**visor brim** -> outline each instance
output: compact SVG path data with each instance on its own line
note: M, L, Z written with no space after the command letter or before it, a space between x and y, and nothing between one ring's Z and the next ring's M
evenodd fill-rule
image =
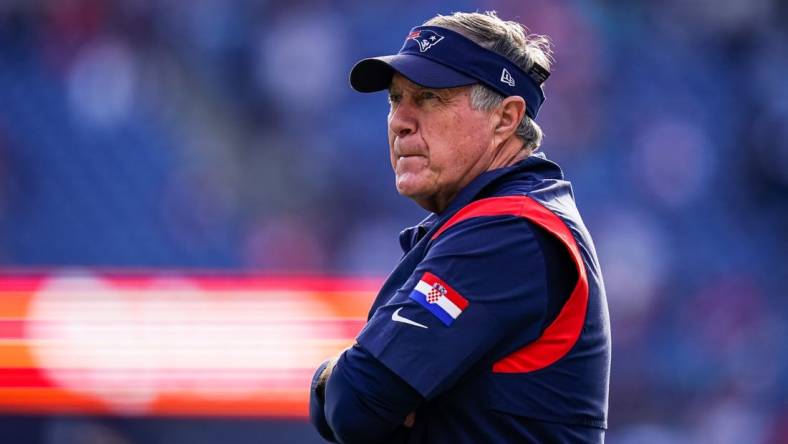
M414 83L429 88L447 88L463 86L478 83L477 79L465 75L440 63L427 58L409 54L399 54L395 55L385 56L364 59L355 64L350 73L350 83L354 90L365 93L374 92L388 89L395 71Z

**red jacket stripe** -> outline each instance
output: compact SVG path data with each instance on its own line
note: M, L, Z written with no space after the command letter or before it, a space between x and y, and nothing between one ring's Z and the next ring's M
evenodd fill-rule
M543 332L538 339L493 364L493 371L501 373L525 373L545 368L556 362L568 353L577 341L582 331L585 321L588 302L589 289L585 267L577 244L568 227L559 217L533 199L526 196L506 196L482 199L471 203L460 210L435 232L432 238L434 240L452 226L464 220L477 217L509 215L522 217L538 225L558 238L568 249L578 271L578 281L573 291L555 319Z

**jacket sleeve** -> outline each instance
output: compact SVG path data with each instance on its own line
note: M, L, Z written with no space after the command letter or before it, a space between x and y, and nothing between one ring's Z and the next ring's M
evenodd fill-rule
M326 383L324 402L320 402L313 386L310 407L312 421L322 436L330 441L346 444L384 442L402 431L402 425L407 415L416 409L423 400L413 388L357 345L342 353Z
M538 338L547 320L549 302L545 258L532 224L523 218L514 216L494 216L470 219L454 225L435 240L408 280L387 302L376 310L357 338L357 342L376 359L405 381L428 401L451 389L463 375L482 360L509 346L519 347ZM510 343L516 337L519 344Z

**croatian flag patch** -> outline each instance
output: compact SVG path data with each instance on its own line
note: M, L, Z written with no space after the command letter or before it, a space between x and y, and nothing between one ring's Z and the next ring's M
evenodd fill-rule
M429 272L425 272L411 293L410 297L428 310L447 326L450 326L454 321L469 305L468 301L437 276Z

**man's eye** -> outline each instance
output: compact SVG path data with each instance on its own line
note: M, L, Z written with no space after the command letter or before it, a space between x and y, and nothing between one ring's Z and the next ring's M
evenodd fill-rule
M401 100L401 96L396 94L390 94L388 98L390 104L391 103L399 103Z
M419 98L422 100L426 100L435 99L439 98L438 95L433 92L429 91L425 91L420 94Z

